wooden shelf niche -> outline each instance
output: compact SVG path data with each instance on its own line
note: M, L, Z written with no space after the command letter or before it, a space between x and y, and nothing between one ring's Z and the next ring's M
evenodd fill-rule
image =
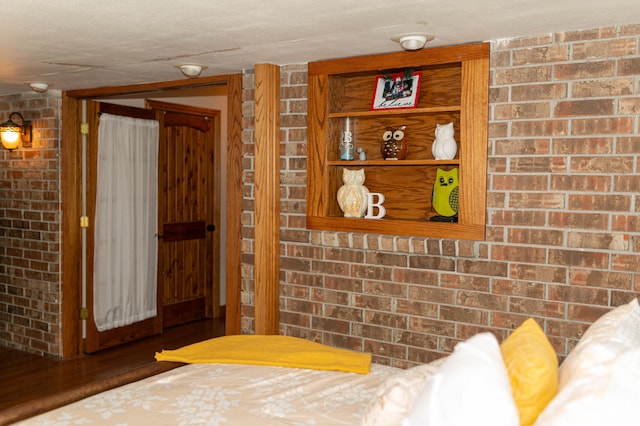
M489 53L489 43L477 43L404 52L314 62L309 64L309 87L307 189L307 225L308 229L476 240L485 239ZM337 203L337 192L342 183L342 170L346 168L365 168L365 185L370 191L384 194L386 215L383 219L345 218ZM417 108L383 110L370 110L377 76L403 72L407 68L422 73ZM457 223L433 222L428 219L437 215L430 204L437 167L447 170L458 166L460 187ZM453 122L459 150L455 159L434 161L431 151L436 125ZM380 147L384 130L406 125L406 139L409 144L409 155L403 160L383 160ZM344 120L349 117L356 147L364 148L367 160L344 161L339 159L339 140Z

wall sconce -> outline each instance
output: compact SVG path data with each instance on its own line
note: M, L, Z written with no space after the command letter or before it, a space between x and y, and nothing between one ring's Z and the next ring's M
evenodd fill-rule
M9 119L0 125L0 137L3 147L11 151L12 150L18 147L20 142L31 142L32 134L32 126L30 121L25 121L22 115L18 112L14 112L9 115ZM15 116L20 118L20 123L16 123L11 119Z

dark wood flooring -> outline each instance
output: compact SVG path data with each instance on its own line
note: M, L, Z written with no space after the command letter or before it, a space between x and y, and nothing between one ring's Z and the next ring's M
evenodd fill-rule
M151 337L114 348L68 360L49 359L7 348L0 347L0 411L35 400L74 390L88 383L103 380L155 363L154 354L164 349L173 349L210 338L224 335L225 330L224 321L219 319L208 319L173 327L165 330L163 334Z

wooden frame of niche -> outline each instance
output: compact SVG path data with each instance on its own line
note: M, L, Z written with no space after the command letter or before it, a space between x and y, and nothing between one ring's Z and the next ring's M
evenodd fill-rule
M227 85L228 106L227 159L227 232L226 253L227 257L226 274L227 299L226 304L226 335L240 334L240 284L242 185L242 74L227 75L145 84L66 91L62 97L62 137L61 147L62 169L61 186L63 212L62 219L62 327L62 354L65 359L82 354L82 322L80 318L81 304L81 264L77 261L82 255L81 230L78 219L82 216L81 193L81 150L76 148L82 145L79 125L82 121L81 108L82 100L144 93L153 91L196 87L210 85Z

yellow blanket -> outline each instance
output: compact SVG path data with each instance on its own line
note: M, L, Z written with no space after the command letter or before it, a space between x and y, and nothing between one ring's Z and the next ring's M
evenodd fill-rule
M351 351L331 347L304 339L289 336L269 335L233 335L210 339L174 350L165 350L155 355L156 361L168 361L188 363L224 363L266 365L323 370L331 370L366 374L370 372L371 354Z

